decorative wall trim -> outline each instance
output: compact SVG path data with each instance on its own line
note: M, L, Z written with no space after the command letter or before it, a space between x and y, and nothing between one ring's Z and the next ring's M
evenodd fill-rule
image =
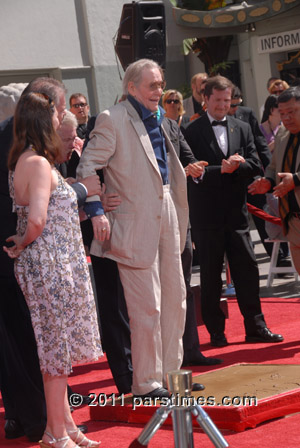
M252 0L248 0L242 3L228 6L208 11L189 10L177 7L173 7L173 14L175 21L178 25L199 28L219 28L229 26L239 26L245 24L249 24L258 21L271 18L271 17L289 10L299 5L299 0L263 0L258 4Z

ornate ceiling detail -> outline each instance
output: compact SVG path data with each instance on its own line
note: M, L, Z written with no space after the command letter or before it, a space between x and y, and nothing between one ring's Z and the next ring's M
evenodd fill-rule
M263 0L258 3L254 0L248 0L241 3L207 11L190 10L177 7L173 7L173 15L177 24L179 25L200 28L219 28L229 26L238 26L251 23L270 18L276 15L284 12L296 6L299 6L299 0Z

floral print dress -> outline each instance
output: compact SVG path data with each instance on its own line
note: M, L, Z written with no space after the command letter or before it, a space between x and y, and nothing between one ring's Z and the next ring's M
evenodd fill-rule
M37 345L41 371L44 374L56 375L69 374L72 370L72 365L88 362L98 359L102 354L95 303L90 277L81 235L76 194L57 171L58 177L58 187L51 193L47 214L47 221L42 233L36 240L29 244L15 261L15 275L29 307ZM21 235L25 232L29 210L29 206L19 206L14 204L18 217L17 233ZM11 195L14 202L13 173L10 173L10 185Z

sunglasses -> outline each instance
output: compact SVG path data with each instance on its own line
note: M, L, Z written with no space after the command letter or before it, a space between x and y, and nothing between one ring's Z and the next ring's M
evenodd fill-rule
M166 102L168 104L173 104L171 103L178 104L180 103L180 100L176 99L167 99Z
M235 104L230 104L230 108L235 108L241 105L243 101L241 100L239 103Z
M87 103L76 103L78 104L74 104L70 107L79 108L81 107L82 108L87 106Z

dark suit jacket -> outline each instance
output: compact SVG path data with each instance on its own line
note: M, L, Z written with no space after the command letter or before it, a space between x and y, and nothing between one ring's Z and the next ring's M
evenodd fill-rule
M239 106L234 116L239 119L249 124L251 128L253 134L255 146L259 157L262 163L264 170L268 166L271 160L271 153L265 138L260 129L259 124L252 109L244 106Z
M194 163L198 160L195 158L178 125L175 121L169 118L165 117L162 124L172 143L175 149L176 153L184 167L190 163Z
M195 156L199 160L204 160L208 162L202 181L198 183L189 182L189 192L190 214L193 235L203 229L216 229L226 226L232 229L246 229L248 225L246 198L246 185L248 179L260 173L261 165L255 154L256 152L252 134L250 126L232 117L227 117L228 143L228 153L227 158L231 155L238 153L246 159L245 163L241 163L238 169L233 174L221 174L221 162L225 158L219 147L207 115L204 115L190 124L186 130L185 137Z
M71 185L71 186L74 190L77 196L78 207L82 207L85 202L87 195L85 187L80 183L76 182ZM66 162L56 166L59 171L62 175L65 178L69 177L68 172L68 167Z
M15 213L12 213L12 201L9 194L8 180L7 156L11 146L13 134L13 117L11 117L1 123L0 124L0 277L9 277L13 275L14 260L8 257L2 248L6 243L5 241L7 237L15 234L16 230L17 217Z

